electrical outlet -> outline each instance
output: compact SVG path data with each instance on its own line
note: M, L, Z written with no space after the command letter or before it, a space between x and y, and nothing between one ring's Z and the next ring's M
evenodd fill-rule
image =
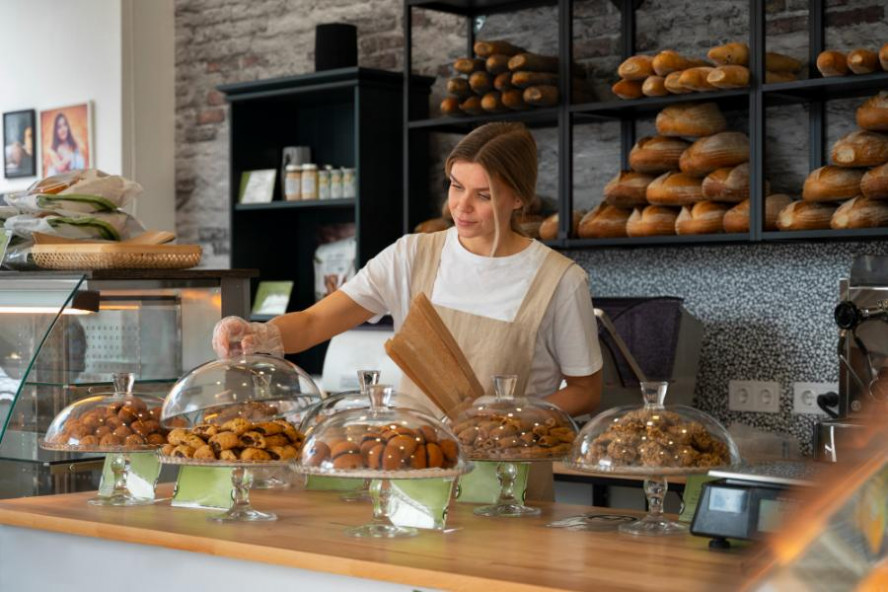
M798 382L793 384L793 413L800 414L812 414L826 416L827 414L817 405L816 400L818 395L830 392L838 393L838 383L820 383Z
M777 413L780 409L780 384L776 382L750 381L729 381L729 409L733 411Z

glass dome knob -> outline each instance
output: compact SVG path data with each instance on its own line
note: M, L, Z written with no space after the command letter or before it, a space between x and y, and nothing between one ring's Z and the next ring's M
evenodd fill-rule
M493 376L495 397L498 400L509 400L514 399L518 379L517 375L511 374L509 375L497 375Z

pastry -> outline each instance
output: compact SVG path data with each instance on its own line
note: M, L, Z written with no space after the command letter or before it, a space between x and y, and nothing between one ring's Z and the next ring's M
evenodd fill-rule
M540 226L539 231L541 240L553 240L557 238L558 232L558 214L553 214L544 220ZM579 222L583 216L583 213L579 211L574 211L573 214L571 236L576 236Z
M865 173L861 179L860 187L863 194L867 197L877 199L888 199L888 163L887 164L871 169Z
M747 44L743 43L733 42L710 49L707 55L714 62L721 65L732 65L747 66L749 59L749 50Z
M749 145L747 135L741 132L722 132L711 136L699 139L681 155L679 164L682 172L692 176L703 177L719 168L733 167L748 161L749 157Z
M522 96L525 104L541 107L550 107L558 104L559 94L558 87L551 85L535 85L525 89Z
M749 232L749 201L748 199L735 206L725 213L723 223L724 231L730 233ZM778 230L777 223L777 219L780 212L792 202L792 198L784 194L771 194L766 197L765 216L764 230L769 231L774 231Z
M680 156L691 144L683 139L665 136L648 136L639 139L630 151L629 158L630 167L635 171L642 173L661 173L678 169Z
M866 130L875 131L888 131L888 91L881 91L879 94L869 99L856 110L856 121L858 126Z
M747 162L737 166L717 169L705 177L702 183L702 193L706 199L725 202L738 203L749 197L749 166Z
M707 82L714 87L721 89L730 89L747 87L749 84L749 71L747 67L740 65L723 65L716 68L708 75Z
M523 52L515 55L508 60L508 69L514 72L520 71L543 72L557 73L559 69L559 61L557 57L541 55L527 52Z
M680 136L697 137L708 136L727 130L727 122L716 103L712 102L693 103L670 105L659 112L656 118L656 127L658 134L666 136Z
M496 76L509 70L508 64L510 57L504 54L492 54L485 61L485 67L488 72Z
M888 226L888 202L861 196L857 196L841 205L832 216L830 227L836 229L871 228Z
M849 70L845 55L840 52L827 50L820 53L817 58L816 62L816 66L821 75L825 77L842 76L847 74Z
M841 201L849 199L860 194L861 190L861 180L864 174L864 170L833 166L825 166L811 172L804 183L802 198L807 201Z
M680 82L682 71L675 71L666 75L663 83L666 90L671 94L687 94L693 92L692 90L684 87Z
M474 53L482 58L486 58L492 55L499 54L510 56L515 55L524 51L521 47L513 45L507 41L499 40L494 41L476 41L473 46Z
M241 461L256 462L268 461L272 460L271 455L265 450L249 447L242 451L239 458Z
M834 205L826 203L803 201L795 201L786 206L779 214L777 224L779 230L784 231L826 229L830 228L831 219L836 209Z
M870 131L856 131L845 136L836 142L831 152L832 161L837 165L848 167L872 167L888 163L888 136Z
M637 99L643 97L642 88L642 82L637 80L620 80L612 86L612 92L621 99Z
M648 202L654 205L681 206L695 203L704 200L702 189L702 180L679 172L667 172L657 178L648 185L646 195Z
M677 84L684 89L695 91L707 91L714 90L717 88L708 81L708 77L715 71L715 68L702 66L690 68L682 71Z
M612 205L601 203L583 217L579 223L578 234L579 238L613 238L626 237L626 225L631 214L631 209L621 208Z
M631 80L643 81L654 74L652 62L654 57L645 55L637 55L629 58L619 65L617 72L622 79Z
M642 84L642 94L649 97L654 97L665 96L669 94L668 90L665 86L665 78L660 76L653 75L645 79Z
M657 54L652 61L652 67L655 73L660 76L666 76L671 73L688 69L689 68L708 65L705 61L701 60L686 58L677 52L670 50L664 50Z
M675 221L677 217L677 209L663 206L651 205L643 208L635 208L627 223L627 235L631 237L639 237L669 235L675 235Z
M629 208L647 204L646 197L646 188L656 177L653 175L631 171L621 171L605 185L604 192L605 202L613 206Z
M477 58L459 58L454 61L453 66L454 70L463 74L471 74L475 72L484 70L485 66L485 60Z
M879 56L876 52L865 49L855 49L846 56L847 67L855 74L867 74L872 73L880 69Z
M730 206L725 204L710 201L698 202L692 206L684 206L676 219L676 235L708 234L723 232L723 219Z

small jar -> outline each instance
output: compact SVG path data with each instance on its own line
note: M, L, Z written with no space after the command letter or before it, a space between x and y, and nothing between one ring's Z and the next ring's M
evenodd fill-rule
M285 168L284 193L284 197L286 201L296 201L301 199L301 194L302 174L300 165L292 164L288 164Z
M331 175L332 165L325 165L323 170L318 171L318 197L322 200L328 200L331 196Z
M310 163L302 165L301 194L301 200L312 200L318 198L318 169L316 164Z
M332 169L330 172L330 195L331 199L338 199L343 197L342 170L340 169Z
M343 180L342 178L343 190L343 198L356 198L356 187L355 168L347 168L343 167L342 172Z

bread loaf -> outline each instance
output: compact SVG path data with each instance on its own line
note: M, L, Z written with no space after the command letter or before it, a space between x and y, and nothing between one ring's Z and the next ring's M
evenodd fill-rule
M825 203L805 201L795 201L786 206L779 214L777 224L779 230L785 231L826 229L830 228L830 221L836 209L834 205Z
M680 80L683 71L675 71L666 75L664 81L664 86L669 93L674 94L687 94L693 92L693 91L681 85Z
M464 113L471 115L480 115L484 113L484 111L481 105L481 96L474 95L465 99L460 105L460 110Z
M660 76L666 76L673 72L679 71L698 66L705 66L709 65L703 60L691 59L686 58L677 52L670 50L664 50L657 54L652 61L652 67L655 73Z
M612 90L615 95L622 99L637 99L643 97L642 88L642 82L635 80L620 80L612 86Z
M676 136L699 137L712 135L727 130L727 122L716 103L712 102L704 103L691 103L671 105L660 111L656 118L656 127L658 134L668 136Z
M514 85L511 83L512 73L509 71L501 73L494 78L494 86L495 90L504 91L514 88Z
M627 208L647 205L646 194L647 187L655 179L653 175L631 171L621 171L604 186L604 201L610 205Z
M828 50L820 53L817 58L816 67L823 77L843 76L850 72L845 55L837 51Z
M453 68L458 72L464 74L470 74L477 71L483 71L485 68L485 60L476 58L460 58L454 61Z
M509 56L513 56L525 50L506 41L497 40L495 41L475 41L473 48L475 54L482 58L486 58L496 54L501 54Z
M884 71L888 71L888 42L880 48L879 55L879 59L881 67Z
M521 71L546 72L557 73L559 69L559 61L557 57L540 55L531 53L520 53L512 57L508 63L508 67L512 72Z
M749 56L749 52L747 44L734 42L710 49L707 55L714 62L721 65L731 65L748 66Z
M882 165L888 162L888 136L870 131L856 131L845 136L836 142L831 153L831 157L834 164L847 167L869 167Z
M880 69L879 56L876 52L864 49L855 49L848 54L846 58L847 64L849 69L856 74L867 74L872 73Z
M668 171L678 169L680 156L691 144L680 138L664 136L647 136L639 139L629 153L629 164L632 169L638 172L659 174Z
M506 90L501 92L501 102L509 109L519 111L528 109L531 107L524 100L524 91L520 89L515 88Z
M541 240L555 240L558 236L559 217L557 213L546 218L540 226L539 231ZM571 236L577 236L578 225L584 214L579 211L573 211L572 215Z
M483 95L493 90L493 77L487 72L482 70L474 72L469 76L469 85L472 91L479 95Z
M669 94L669 92L665 86L665 78L660 76L653 75L645 79L642 85L642 92L645 96L652 97L665 96Z
M453 96L448 96L443 99L440 105L441 112L445 115L461 115L460 103L458 98Z
M506 110L501 98L501 92L493 90L489 92L482 97L481 105L483 110L490 113L498 113Z
M857 196L841 205L831 217L830 228L837 229L870 228L888 226L888 202L869 198L862 196Z
M504 54L494 54L485 59L485 67L488 72L495 76L505 72L509 71L508 64L510 57Z
M766 71L765 76L765 83L770 84L790 82L797 80L797 77L795 73L787 71Z
M887 164L871 169L864 174L861 180L861 191L864 196L875 199L888 199L888 163Z
M707 175L702 183L702 189L703 195L706 199L733 203L739 203L749 197L749 163L744 163L734 167L720 168Z
M460 99L463 99L469 96L472 92L467 79L459 77L449 79L447 83L447 92L452 95Z
M802 69L803 63L795 58L783 54L772 52L767 52L765 58L765 67L766 71L779 72L797 72Z
M749 198L733 207L725 213L723 224L724 230L729 233L749 232ZM792 198L784 194L774 194L766 196L765 217L764 229L767 231L777 231L777 221L779 213L792 202Z
M619 65L617 72L621 79L643 81L648 77L654 74L652 63L654 57L646 55L637 55L629 58Z
M723 232L723 219L730 206L712 201L703 201L690 206L684 206L676 219L676 234L681 235L710 234Z
M726 131L697 140L681 155L679 163L680 169L685 173L691 176L702 177L720 168L733 167L748 161L749 157L749 148L747 135L741 132Z
M708 83L713 86L720 89L746 88L749 84L749 71L747 67L740 65L723 65L714 69L709 75L707 79Z
M604 203L600 203L591 211L582 217L578 225L577 235L581 238L618 238L627 236L626 227L632 210L618 207Z
M646 198L652 205L679 206L688 205L704 200L702 189L702 180L679 172L667 172L654 179L648 186L646 192Z
M678 85L685 89L699 92L713 90L717 88L708 82L708 78L711 73L715 71L715 68L709 67L694 67L682 71L679 77Z
M542 85L528 87L524 90L523 97L525 103L536 106L543 107L550 107L558 104L559 94L558 88L554 86Z
M550 85L557 86L558 82L558 75L552 73L546 72L514 71L511 78L511 84L520 88L526 88L530 86L541 85Z
M418 224L414 229L414 233L432 233L447 229L450 225L444 218L433 218L432 219L426 220Z
M643 208L635 208L627 221L626 229L628 237L639 237L669 235L675 235L675 223L677 216L677 209L668 207L651 205Z
M856 110L856 119L858 126L864 129L872 131L888 131L888 91L881 91L879 94L869 99Z
M824 166L811 172L804 183L802 198L807 201L844 201L861 193L861 181L864 171L857 169L833 166Z

